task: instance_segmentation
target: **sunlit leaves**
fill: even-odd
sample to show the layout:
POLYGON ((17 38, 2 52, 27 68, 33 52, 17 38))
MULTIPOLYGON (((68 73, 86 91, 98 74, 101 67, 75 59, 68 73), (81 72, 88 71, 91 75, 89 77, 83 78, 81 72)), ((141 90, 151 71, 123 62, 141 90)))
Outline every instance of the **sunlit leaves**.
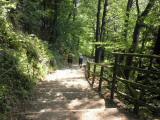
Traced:
POLYGON ((49 71, 50 67, 50 62, 54 61, 53 54, 49 51, 48 47, 48 43, 41 40, 35 36, 22 33, 15 30, 11 22, 10 21, 8 13, 10 13, 10 10, 15 8, 16 3, 8 1, 8 2, 1 0, 0 3, 0 57, 0 119, 7 119, 4 114, 14 107, 12 103, 16 104, 16 99, 22 99, 20 100, 26 99, 31 92, 31 90, 36 82, 40 79, 42 79, 45 74, 49 71), (7 99, 10 98, 12 99, 7 99))

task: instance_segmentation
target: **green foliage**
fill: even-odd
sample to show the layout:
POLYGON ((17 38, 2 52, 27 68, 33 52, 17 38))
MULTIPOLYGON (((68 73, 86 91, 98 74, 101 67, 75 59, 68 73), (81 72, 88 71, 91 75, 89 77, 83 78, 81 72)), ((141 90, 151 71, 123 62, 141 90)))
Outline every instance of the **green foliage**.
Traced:
MULTIPOLYGON (((80 52, 81 54, 93 57, 95 53, 96 20, 97 6, 98 0, 78 0, 81 4, 74 5, 73 0, 42 0, 38 1, 34 0, 0 0, 0 71, 0 103, 3 109, 0 109, 2 111, 8 110, 8 106, 12 106, 10 102, 6 101, 6 96, 18 97, 25 98, 37 81, 38 79, 42 79, 45 74, 49 71, 50 65, 55 66, 55 64, 63 66, 62 62, 70 51, 76 59, 80 52), (52 49, 54 52, 54 58, 51 52, 48 48, 52 49), (47 41, 51 44, 48 45, 48 43, 43 41, 47 41), (23 34, 19 31, 25 32, 23 34), (43 39, 42 42, 39 38, 43 39)), ((127 0, 123 0, 119 1, 115 0, 109 0, 106 19, 106 29, 104 39, 102 45, 105 49, 106 58, 105 62, 109 64, 113 62, 112 52, 126 52, 131 47, 133 40, 133 34, 137 18, 139 17, 135 0, 129 13, 129 17, 127 29, 127 40, 124 40, 124 35, 126 15, 127 0)), ((144 21, 142 26, 140 28, 140 34, 138 40, 137 52, 140 53, 148 54, 152 53, 157 32, 157 28, 160 24, 160 19, 159 15, 160 11, 160 4, 159 0, 156 0, 156 3, 144 21)), ((148 3, 149 0, 139 0, 140 15, 142 13, 148 3)), ((135 97, 139 97, 139 94, 135 93, 135 97)), ((100 18, 102 18, 103 11, 101 10, 101 14, 100 18)), ((104 1, 102 0, 102 9, 103 7, 104 1)), ((135 78, 136 74, 133 74, 133 78, 135 78)), ((125 90, 121 84, 122 90, 125 90)))
POLYGON ((30 35, 19 32, 14 30, 12 24, 8 21, 7 17, 7 13, 10 9, 8 8, 13 8, 14 4, 15 3, 3 1, 1 0, 0 3, 0 7, 2 8, 0 11, 0 114, 1 118, 0 119, 5 119, 5 115, 4 114, 13 109, 11 108, 14 107, 15 103, 18 99, 21 100, 27 99, 27 98, 31 93, 33 86, 41 79, 51 70, 51 63, 53 63, 54 58, 52 53, 51 52, 48 48, 48 43, 43 41, 42 41, 34 35, 30 35))

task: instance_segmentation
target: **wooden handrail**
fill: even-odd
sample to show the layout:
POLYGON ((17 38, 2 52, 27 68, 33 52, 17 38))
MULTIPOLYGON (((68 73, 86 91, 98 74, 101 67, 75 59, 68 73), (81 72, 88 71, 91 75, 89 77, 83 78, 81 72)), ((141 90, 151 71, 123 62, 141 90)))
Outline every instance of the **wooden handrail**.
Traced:
POLYGON ((160 93, 160 89, 149 86, 144 85, 140 83, 131 81, 132 80, 128 80, 118 77, 116 77, 117 80, 122 82, 126 84, 128 84, 137 85, 135 86, 140 88, 138 89, 145 89, 159 93, 160 93))
MULTIPOLYGON (((147 102, 142 100, 141 97, 137 98, 134 98, 132 95, 132 89, 130 89, 131 86, 131 88, 133 87, 134 90, 139 90, 140 93, 143 93, 144 91, 148 91, 149 95, 150 94, 156 95, 156 93, 160 93, 160 88, 155 86, 148 86, 139 82, 134 82, 134 81, 129 79, 125 79, 125 77, 121 77, 121 73, 122 74, 119 70, 120 68, 124 68, 126 70, 136 71, 140 73, 147 73, 148 75, 150 74, 154 74, 157 76, 159 76, 160 74, 160 70, 157 70, 153 69, 155 63, 156 66, 159 65, 158 63, 154 62, 154 58, 156 60, 160 60, 160 56, 156 55, 146 55, 134 53, 113 53, 113 54, 115 58, 114 64, 107 65, 106 63, 100 63, 88 62, 89 66, 88 72, 91 73, 92 73, 93 77, 92 79, 94 82, 95 78, 99 78, 98 91, 101 92, 101 89, 104 81, 105 81, 109 82, 111 86, 107 87, 109 88, 111 92, 111 96, 110 99, 113 100, 115 95, 113 94, 120 94, 123 96, 133 100, 136 102, 130 103, 130 104, 134 105, 135 109, 136 110, 138 111, 139 110, 139 106, 143 105, 148 107, 149 108, 153 108, 147 102), (141 64, 138 63, 139 67, 132 65, 133 66, 126 65, 122 65, 126 62, 123 62, 123 64, 120 63, 121 57, 125 57, 123 56, 130 57, 135 57, 139 58, 135 60, 140 60, 144 58, 147 59, 148 59, 147 64, 149 63, 149 67, 148 65, 146 70, 146 68, 142 68, 141 64), (119 87, 118 84, 120 82, 128 89, 128 92, 125 91, 127 93, 122 93, 121 91, 117 91, 118 87, 119 87), (108 69, 113 70, 112 76, 112 80, 109 79, 104 77, 107 72, 104 72, 108 69), (94 72, 92 69, 92 71, 90 70, 91 66, 89 65, 94 65, 94 72), (96 66, 100 66, 97 68, 101 68, 96 71, 96 66), (130 90, 131 90, 131 92, 129 92, 130 90), (107 69, 104 69, 105 68, 107 69)), ((94 83, 93 81, 92 83, 94 83)))
POLYGON ((157 110, 158 109, 159 111, 160 108, 156 108, 155 106, 148 104, 141 100, 137 100, 137 99, 130 96, 122 92, 118 91, 117 92, 118 94, 125 97, 126 98, 127 98, 135 102, 136 100, 137 103, 145 106, 148 107, 153 110, 157 110))
POLYGON ((111 54, 116 55, 122 55, 131 56, 140 57, 149 58, 153 58, 160 59, 160 56, 158 55, 148 55, 135 53, 122 53, 114 52, 111 54))
POLYGON ((160 74, 160 71, 153 70, 149 70, 137 67, 129 66, 117 64, 118 67, 122 67, 126 69, 134 70, 143 72, 147 73, 160 74))
POLYGON ((113 68, 113 66, 111 65, 106 65, 106 63, 100 63, 90 62, 88 61, 89 64, 96 65, 108 68, 113 68))

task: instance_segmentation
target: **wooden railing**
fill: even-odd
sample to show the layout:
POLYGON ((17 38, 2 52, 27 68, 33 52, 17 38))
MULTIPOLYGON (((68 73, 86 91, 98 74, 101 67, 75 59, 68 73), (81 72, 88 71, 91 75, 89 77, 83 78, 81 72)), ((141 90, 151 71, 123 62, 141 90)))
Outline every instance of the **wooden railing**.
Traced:
POLYGON ((87 79, 89 79, 91 85, 94 86, 96 80, 97 82, 97 89, 100 94, 102 93, 102 86, 104 87, 103 83, 107 81, 108 85, 109 86, 105 86, 110 90, 111 96, 110 94, 110 98, 112 101, 115 97, 119 97, 119 98, 124 100, 124 104, 126 102, 133 106, 135 112, 138 112, 141 106, 149 108, 151 110, 160 110, 160 106, 159 105, 160 103, 154 103, 153 100, 157 100, 157 102, 160 95, 160 56, 152 55, 135 54, 125 53, 113 53, 114 59, 113 63, 110 65, 103 64, 90 62, 87 63, 86 72, 87 79), (131 60, 131 64, 127 65, 127 60, 131 60), (126 77, 126 70, 130 77, 126 77), (108 77, 103 77, 106 76, 108 77))
POLYGON ((105 74, 103 73, 107 72, 106 69, 109 70, 113 68, 113 66, 109 65, 101 64, 99 63, 87 62, 87 66, 86 69, 87 67, 86 71, 86 75, 87 79, 91 78, 91 81, 89 81, 92 87, 93 87, 93 86, 95 82, 95 80, 98 76, 99 79, 98 84, 97 88, 98 86, 98 92, 101 93, 102 91, 101 92, 102 87, 102 84, 104 81, 110 83, 111 82, 108 78, 104 76, 105 74), (97 70, 98 68, 98 72, 97 70))

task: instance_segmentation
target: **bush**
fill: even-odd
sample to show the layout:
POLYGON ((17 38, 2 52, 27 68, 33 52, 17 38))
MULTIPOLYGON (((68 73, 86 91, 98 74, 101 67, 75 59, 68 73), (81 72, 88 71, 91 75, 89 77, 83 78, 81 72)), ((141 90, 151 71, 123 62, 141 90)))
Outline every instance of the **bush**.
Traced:
POLYGON ((50 63, 53 63, 54 59, 53 54, 48 48, 48 43, 43 41, 32 35, 28 35, 14 30, 12 26, 8 20, 7 22, 7 17, 6 8, 3 6, 7 6, 6 3, 2 4, 3 1, 0 1, 0 7, 2 8, 0 11, 0 114, 0 119, 5 119, 5 113, 6 113, 12 109, 16 101, 27 99, 30 94, 32 89, 37 82, 41 79, 51 70, 50 63))

